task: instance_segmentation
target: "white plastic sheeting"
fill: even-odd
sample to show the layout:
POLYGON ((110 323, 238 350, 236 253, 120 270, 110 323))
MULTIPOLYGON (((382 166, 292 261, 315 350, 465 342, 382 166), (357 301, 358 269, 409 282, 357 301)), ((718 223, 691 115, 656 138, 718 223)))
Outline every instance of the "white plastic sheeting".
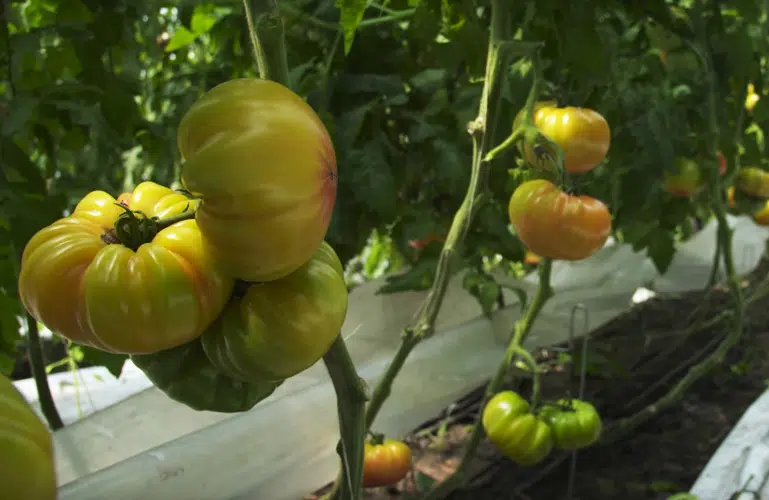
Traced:
MULTIPOLYGON (((99 393, 110 397, 91 404, 96 413, 54 433, 61 500, 132 499, 234 499, 295 500, 332 479, 338 463, 335 451, 338 434, 334 392, 321 362, 283 384, 271 397, 248 412, 236 416, 194 411, 165 397, 130 366, 119 382, 103 374, 100 391, 89 381, 86 390, 94 401, 99 393), (120 396, 115 393, 118 384, 124 384, 124 391, 139 393, 110 407, 120 396)), ((398 436, 404 434, 486 379, 498 361, 520 308, 515 293, 505 293, 508 306, 489 320, 483 317, 476 301, 462 288, 460 277, 451 281, 433 338, 421 344, 407 361, 376 423, 377 430, 398 436)), ((585 305, 593 329, 625 311, 640 285, 665 293, 704 287, 711 267, 715 238, 715 224, 711 224, 680 248, 667 274, 659 277, 648 259, 623 245, 610 245, 585 262, 556 262, 551 280, 557 295, 549 302, 537 322, 528 343, 530 347, 555 344, 567 338, 570 313, 576 304, 585 305)), ((401 329, 412 318, 426 294, 422 292, 375 295, 382 281, 365 284, 353 291, 343 333, 359 371, 370 384, 376 383, 398 346, 401 329)), ((756 227, 747 217, 729 218, 735 230, 735 250, 738 272, 749 272, 758 262, 769 231, 756 227)), ((57 403, 69 422, 76 413, 66 406, 73 396, 56 392, 57 403)), ((532 292, 537 283, 535 275, 513 284, 532 292)))

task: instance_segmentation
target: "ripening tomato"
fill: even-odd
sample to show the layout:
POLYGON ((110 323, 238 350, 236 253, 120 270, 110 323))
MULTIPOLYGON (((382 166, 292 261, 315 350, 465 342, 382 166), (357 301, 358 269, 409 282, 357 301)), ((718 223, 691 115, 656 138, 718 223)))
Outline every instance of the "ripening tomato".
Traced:
POLYGON ((731 212, 737 214, 755 214, 760 211, 763 210, 766 205, 767 201, 765 198, 760 198, 748 195, 741 190, 737 189, 733 186, 730 186, 727 191, 727 202, 731 212))
POLYGON ((181 193, 174 191, 167 187, 156 183, 147 181, 137 185, 133 192, 123 194, 118 198, 118 202, 120 202, 133 211, 144 213, 145 215, 158 217, 160 219, 177 215, 195 209, 199 206, 200 200, 192 199, 181 193))
POLYGON ((243 298, 231 301, 220 317, 201 337, 204 350, 215 367, 237 379, 246 381, 263 380, 282 380, 307 369, 323 356, 339 334, 346 315, 349 294, 343 276, 343 267, 332 247, 324 241, 312 258, 295 272, 278 280, 250 286, 243 298))
MULTIPOLYGON (((557 107, 557 101, 551 100, 545 101, 539 101, 535 102, 533 110, 534 116, 532 116, 532 121, 536 115, 537 111, 545 107, 557 107)), ((522 121, 524 109, 522 108, 516 115, 513 124, 513 129, 517 129, 522 121)))
POLYGON ((231 276, 250 282, 270 281, 286 276, 307 262, 322 242, 328 229, 337 191, 337 168, 334 148, 327 130, 313 109, 291 90, 273 81, 260 79, 236 79, 216 86, 196 102, 183 118, 178 130, 178 147, 184 161, 182 168, 182 182, 186 190, 203 200, 197 212, 197 221, 206 243, 216 258, 231 276))
MULTIPOLYGON (((32 316, 62 337, 107 351, 131 354, 150 353, 176 346, 198 337, 223 309, 233 287, 233 281, 220 272, 203 246, 201 235, 194 220, 180 221, 158 232, 151 241, 132 249, 120 243, 114 229, 118 217, 125 212, 112 196, 102 191, 94 191, 82 199, 71 214, 42 229, 31 238, 23 252, 18 289, 22 302, 32 316)), ((138 187, 127 204, 133 205, 140 192, 138 187)), ((146 216, 156 215, 150 207, 146 216)), ((175 196, 166 187, 166 196, 175 196)))
POLYGON ((738 171, 735 185, 739 190, 748 195, 759 198, 769 198, 769 173, 757 167, 743 167, 738 171))
MULTIPOLYGON (((599 113, 589 108, 569 107, 560 108, 549 106, 541 106, 534 114, 533 120, 536 127, 547 137, 555 143, 562 149, 564 156, 564 168, 571 173, 584 173, 591 170, 604 160, 609 150, 611 139, 610 127, 604 117, 599 113)), ((532 165, 547 167, 533 148, 525 147, 525 159, 532 165)))
POLYGON ((484 408, 482 416, 482 425, 491 442, 506 456, 520 465, 527 466, 535 465, 543 460, 550 454, 554 446, 551 428, 546 423, 531 413, 529 403, 516 393, 511 391, 503 391, 491 398, 484 408))
POLYGON ((599 200, 588 196, 574 196, 566 193, 546 179, 537 179, 525 182, 519 186, 510 198, 508 209, 509 218, 519 237, 529 250, 542 257, 574 261, 588 258, 603 247, 607 240, 611 230, 611 215, 606 205, 599 200))
POLYGON ((557 401, 555 405, 544 406, 538 415, 551 427, 555 445, 563 450, 573 450, 588 447, 597 441, 603 429, 603 425, 600 416, 594 406, 588 402, 577 399, 565 399, 557 401))
POLYGON ((55 500, 57 496, 57 482, 54 458, 54 450, 50 432, 47 427, 28 404, 22 395, 7 377, 0 375, 0 484, 2 484, 2 498, 17 500, 55 500))
POLYGON ((665 190, 674 197, 689 197, 699 192, 705 186, 705 179, 701 169, 697 163, 689 158, 677 157, 674 162, 673 171, 664 171, 665 186, 665 190))
POLYGON ((396 484, 406 476, 411 468, 412 462, 412 454, 409 446, 399 440, 385 439, 382 443, 374 444, 367 441, 364 445, 363 488, 369 488, 387 486, 396 484))
POLYGON ((717 153, 718 165, 719 175, 721 175, 722 176, 726 174, 728 167, 728 163, 723 152, 719 150, 717 153))
POLYGON ((541 261, 541 257, 534 253, 528 250, 526 250, 524 258, 524 263, 527 264, 532 265, 536 265, 540 263, 541 261))

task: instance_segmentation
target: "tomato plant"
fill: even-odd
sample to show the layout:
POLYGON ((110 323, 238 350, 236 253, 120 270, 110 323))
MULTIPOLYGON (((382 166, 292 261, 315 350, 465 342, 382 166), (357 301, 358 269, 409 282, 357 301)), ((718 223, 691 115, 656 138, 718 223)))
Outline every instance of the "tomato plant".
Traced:
POLYGON ((600 436, 603 426, 600 416, 593 405, 588 402, 577 399, 562 399, 551 405, 544 406, 541 410, 539 416, 551 427, 555 446, 565 450, 573 450, 588 447, 597 441, 600 436))
POLYGON ((394 485, 405 477, 411 468, 412 462, 412 456, 411 449, 404 442, 391 439, 386 439, 379 443, 367 441, 364 445, 363 486, 368 488, 394 485))
MULTIPOLYGON (((570 107, 561 108, 544 105, 535 110, 533 119, 535 126, 546 136, 562 149, 564 156, 564 168, 570 173, 584 173, 591 170, 604 160, 609 150, 611 139, 610 128, 606 120, 600 113, 588 108, 570 107)), ((525 148, 526 158, 529 163, 536 166, 544 166, 537 152, 530 148, 525 148)))
POLYGON ((57 485, 54 458, 54 450, 50 432, 13 384, 7 377, 0 375, 0 439, 0 480, 2 484, 3 497, 15 500, 55 500, 57 496, 57 485))
POLYGON ((347 288, 343 276, 343 268, 335 252, 327 243, 323 242, 311 259, 295 272, 281 279, 248 287, 243 297, 232 301, 219 318, 202 336, 201 340, 206 353, 216 367, 235 378, 242 380, 281 380, 307 369, 324 355, 338 335, 345 318, 348 302, 347 288))
POLYGON ((738 171, 735 186, 741 191, 748 195, 759 198, 769 198, 769 173, 757 167, 743 167, 738 171))
POLYGON ((593 197, 569 195, 546 179, 537 179, 525 182, 518 187, 511 196, 508 207, 509 218, 522 242, 533 252, 539 256, 565 260, 579 260, 587 258, 603 247, 611 231, 611 215, 606 205, 593 197))
POLYGON ((217 369, 206 356, 199 337, 191 341, 176 347, 150 354, 131 356, 132 361, 141 370, 156 387, 170 398, 198 411, 210 411, 224 413, 234 413, 247 411, 261 401, 271 395, 282 382, 275 382, 260 380, 246 382, 237 380, 217 369))
POLYGON ((482 415, 482 425, 491 442, 505 455, 520 465, 528 466, 535 465, 545 459, 552 450, 554 443, 551 429, 546 423, 531 413, 529 404, 520 395, 511 391, 503 391, 492 397, 484 407, 482 415))
POLYGON ((265 79, 235 79, 219 85, 208 92, 189 109, 178 128, 178 146, 183 159, 182 182, 186 189, 203 201, 197 212, 197 222, 211 251, 231 276, 248 281, 260 282, 274 280, 288 275, 308 261, 325 237, 336 198, 337 172, 335 152, 326 128, 311 107, 292 91, 280 84, 265 79))
POLYGON ((705 179, 701 169, 697 163, 689 158, 681 157, 677 157, 674 162, 673 171, 665 171, 664 175, 665 183, 665 190, 673 196, 678 197, 688 197, 694 195, 702 189, 705 183, 705 179))
MULTIPOLYGON (((203 246, 201 235, 194 220, 181 221, 158 232, 149 243, 137 244, 135 249, 122 245, 113 228, 118 219, 127 209, 104 191, 93 191, 81 200, 72 213, 37 232, 29 241, 23 252, 18 288, 22 302, 31 315, 56 333, 71 340, 107 351, 131 354, 149 353, 179 345, 199 336, 224 307, 232 288, 232 281, 220 272, 203 246)), ((146 191, 137 190, 126 203, 144 208, 153 217, 155 203, 165 200, 171 202, 161 213, 181 210, 175 193, 166 188, 146 185, 146 191), (143 192, 152 190, 152 196, 142 197, 143 192)))

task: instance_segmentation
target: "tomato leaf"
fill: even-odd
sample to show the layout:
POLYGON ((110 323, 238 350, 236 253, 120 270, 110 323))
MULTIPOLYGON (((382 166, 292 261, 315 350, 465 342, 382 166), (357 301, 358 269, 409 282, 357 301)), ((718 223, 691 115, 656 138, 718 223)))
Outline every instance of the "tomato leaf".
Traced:
POLYGON ((675 252, 674 233, 659 228, 650 233, 647 249, 648 254, 660 274, 664 274, 672 262, 675 252))
POLYGON ((490 317, 495 305, 497 305, 500 299, 501 288, 491 276, 477 269, 471 269, 465 275, 463 279, 463 287, 478 300, 483 312, 486 317, 490 317))
POLYGON ((82 363, 94 366, 103 366, 116 378, 120 377, 125 364, 128 358, 128 355, 110 353, 79 344, 72 343, 68 350, 70 356, 82 363))
POLYGON ((342 28, 344 37, 344 51, 345 55, 349 53, 352 47, 358 26, 363 18, 368 2, 367 0, 337 0, 336 5, 340 10, 340 18, 339 22, 342 28))
POLYGON ((419 291, 428 289, 434 280, 438 258, 424 257, 405 272, 401 274, 386 277, 386 284, 381 287, 377 290, 376 294, 388 294, 406 291, 419 291))

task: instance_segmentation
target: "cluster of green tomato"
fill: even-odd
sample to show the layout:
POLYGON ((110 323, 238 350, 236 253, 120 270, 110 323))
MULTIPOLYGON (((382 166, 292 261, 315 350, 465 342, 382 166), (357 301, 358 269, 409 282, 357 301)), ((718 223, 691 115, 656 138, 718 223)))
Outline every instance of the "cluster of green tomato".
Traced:
POLYGON ((523 466, 533 466, 543 461, 555 447, 570 451, 587 447, 595 443, 600 436, 603 426, 600 416, 594 406, 588 402, 578 399, 563 399, 542 406, 532 413, 530 404, 518 394, 512 391, 503 391, 491 398, 484 408, 482 416, 482 425, 489 439, 504 455, 523 466))

